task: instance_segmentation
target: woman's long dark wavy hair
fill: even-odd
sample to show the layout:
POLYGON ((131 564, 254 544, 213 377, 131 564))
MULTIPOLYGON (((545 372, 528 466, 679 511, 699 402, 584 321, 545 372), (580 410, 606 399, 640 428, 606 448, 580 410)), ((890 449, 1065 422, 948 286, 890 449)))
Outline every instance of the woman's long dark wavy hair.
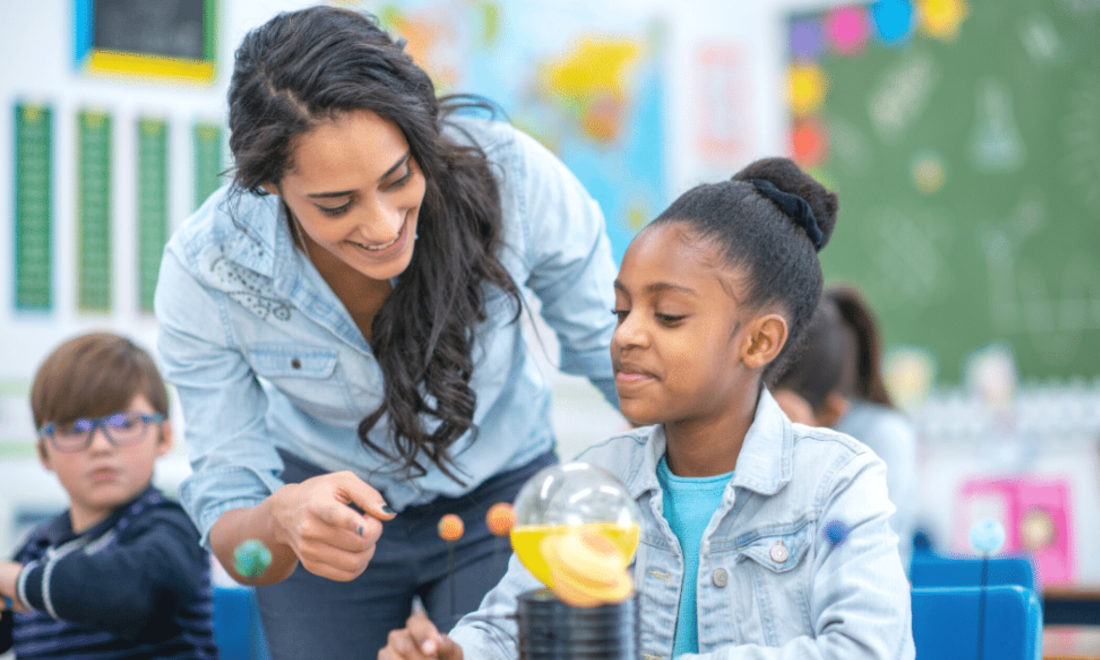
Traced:
POLYGON ((442 134, 443 123, 455 110, 471 105, 468 97, 437 97, 431 79, 371 16, 332 7, 320 6, 278 15, 246 36, 237 51, 228 97, 235 193, 263 194, 262 184, 279 182, 291 166, 296 137, 348 112, 367 110, 399 127, 428 183, 419 215, 419 237, 410 264, 372 321, 370 344, 385 379, 382 406, 362 420, 357 431, 363 445, 399 463, 398 470, 411 474, 425 474, 421 453, 459 484, 449 447, 472 427, 477 395, 470 385, 474 366, 471 355, 477 323, 484 321, 487 286, 501 289, 515 302, 515 322, 521 311, 521 298, 515 283, 496 256, 503 240, 500 196, 484 153, 476 146, 461 146, 442 134), (368 433, 386 416, 394 440, 391 448, 372 441, 368 433), (423 414, 439 420, 426 429, 423 414))

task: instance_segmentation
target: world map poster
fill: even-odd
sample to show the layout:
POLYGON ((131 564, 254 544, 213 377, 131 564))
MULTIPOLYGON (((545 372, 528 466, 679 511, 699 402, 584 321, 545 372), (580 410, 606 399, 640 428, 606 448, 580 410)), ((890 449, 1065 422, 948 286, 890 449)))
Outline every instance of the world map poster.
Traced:
POLYGON ((434 79, 438 93, 470 93, 485 96, 501 108, 507 120, 542 143, 562 159, 604 211, 615 260, 619 262, 632 236, 668 204, 664 166, 664 122, 662 69, 665 27, 659 17, 596 7, 578 13, 576 3, 561 4, 513 0, 416 0, 406 2, 362 3, 357 7, 377 15, 384 28, 407 41, 407 51, 434 79))

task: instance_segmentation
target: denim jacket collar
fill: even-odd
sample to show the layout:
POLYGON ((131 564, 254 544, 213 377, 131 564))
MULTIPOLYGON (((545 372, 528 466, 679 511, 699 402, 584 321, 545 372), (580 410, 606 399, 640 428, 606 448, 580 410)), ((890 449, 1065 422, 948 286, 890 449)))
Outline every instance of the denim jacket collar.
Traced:
MULTIPOLYGON (((775 494, 791 480, 794 443, 794 437, 791 423, 765 386, 761 388, 753 421, 747 433, 737 460, 735 472, 730 487, 735 488, 740 487, 765 495, 775 494), (783 438, 781 443, 774 442, 777 437, 783 438)), ((665 453, 667 442, 663 424, 652 428, 650 438, 640 455, 640 460, 631 472, 627 488, 633 498, 637 499, 645 492, 661 490, 656 476, 658 463, 665 453)))
POLYGON ((229 260, 271 280, 274 293, 312 317, 358 348, 363 349, 365 345, 360 333, 316 269, 308 266, 308 258, 296 247, 289 228, 285 207, 276 195, 253 196, 254 203, 240 204, 229 198, 225 204, 235 204, 231 215, 243 230, 235 232, 227 253, 229 260))
POLYGON ((285 240, 289 238, 282 205, 276 195, 259 196, 255 203, 243 204, 237 203, 243 198, 230 195, 225 200, 225 204, 232 207, 228 214, 244 231, 237 232, 228 252, 228 259, 252 271, 270 278, 275 278, 275 267, 277 255, 275 250, 280 246, 280 232, 286 234, 285 240))

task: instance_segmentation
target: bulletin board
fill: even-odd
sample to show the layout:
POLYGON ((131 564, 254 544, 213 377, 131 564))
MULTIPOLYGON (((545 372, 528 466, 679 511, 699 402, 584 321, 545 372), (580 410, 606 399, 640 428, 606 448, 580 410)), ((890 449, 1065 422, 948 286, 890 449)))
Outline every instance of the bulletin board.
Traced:
POLYGON ((857 284, 867 295, 879 316, 887 345, 926 346, 937 359, 940 381, 959 382, 967 354, 994 340, 1012 347, 1022 378, 1035 379, 1100 375, 1100 215, 1100 3, 1081 0, 1001 0, 981 3, 962 0, 881 0, 789 16, 787 27, 789 49, 790 147, 797 160, 839 193, 841 211, 832 241, 821 254, 827 280, 857 284))
POLYGON ((74 0, 74 61, 78 69, 89 73, 124 75, 161 79, 212 82, 215 76, 216 0, 74 0))

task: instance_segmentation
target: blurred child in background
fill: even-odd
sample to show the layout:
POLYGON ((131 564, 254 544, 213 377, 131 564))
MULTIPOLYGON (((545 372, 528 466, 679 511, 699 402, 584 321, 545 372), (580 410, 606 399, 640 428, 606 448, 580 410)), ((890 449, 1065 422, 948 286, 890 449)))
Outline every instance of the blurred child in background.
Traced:
POLYGON ((890 521, 899 537, 902 560, 908 570, 916 521, 917 503, 917 432, 909 418, 894 406, 887 392, 881 371, 882 347, 874 314, 862 295, 853 287, 835 286, 825 291, 825 298, 835 304, 843 323, 848 343, 847 358, 840 384, 841 392, 849 402, 848 411, 835 423, 834 428, 854 437, 868 445, 887 465, 887 483, 891 500, 898 509, 890 521))
POLYGON ((830 300, 823 298, 814 313, 798 345, 792 349, 792 359, 787 362, 784 369, 772 378, 769 388, 777 402, 792 421, 812 426, 832 427, 850 408, 849 400, 840 392, 840 384, 847 357, 847 337, 836 307, 830 300))
POLYGON ((896 509, 890 523, 899 537, 899 554, 907 571, 911 559, 917 502, 916 431, 909 419, 893 406, 886 390, 880 368, 881 349, 873 315, 860 294, 851 287, 835 287, 827 290, 801 344, 795 360, 772 381, 772 391, 792 421, 818 426, 828 426, 854 437, 870 447, 887 465, 887 482, 890 498, 896 509))
POLYGON ((70 498, 70 509, 35 529, 12 561, 0 562, 0 654, 12 648, 17 658, 217 658, 212 629, 212 595, 207 554, 198 544, 198 533, 184 511, 151 485, 155 460, 170 451, 172 439, 166 388, 150 355, 127 339, 106 332, 77 337, 62 344, 41 364, 32 386, 31 406, 38 433, 38 454, 46 469, 55 473, 70 498))

